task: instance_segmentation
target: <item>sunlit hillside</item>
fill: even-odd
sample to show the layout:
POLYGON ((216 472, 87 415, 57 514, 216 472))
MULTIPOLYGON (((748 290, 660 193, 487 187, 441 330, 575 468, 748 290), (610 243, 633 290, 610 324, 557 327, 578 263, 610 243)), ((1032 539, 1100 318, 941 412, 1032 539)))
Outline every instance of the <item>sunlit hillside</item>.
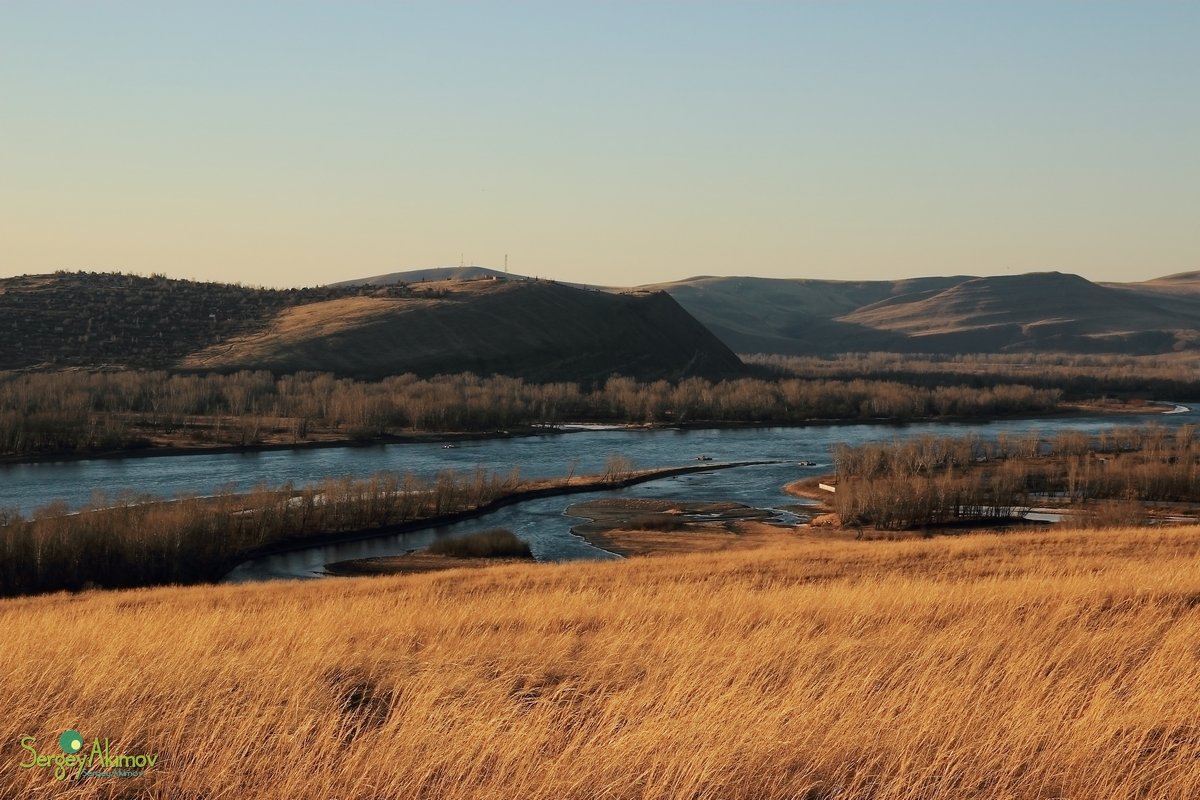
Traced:
POLYGON ((8 761, 0 776, 2 797, 297 798, 595 798, 1185 798, 1200 793, 1200 572, 1200 528, 1181 528, 858 542, 777 533, 759 549, 590 564, 508 566, 407 577, 63 595, 0 602, 6 644, 0 652, 0 731, 8 761), (114 750, 156 754, 159 761, 140 778, 88 778, 56 785, 51 770, 17 768, 22 733, 50 753, 67 729, 110 740, 114 750))

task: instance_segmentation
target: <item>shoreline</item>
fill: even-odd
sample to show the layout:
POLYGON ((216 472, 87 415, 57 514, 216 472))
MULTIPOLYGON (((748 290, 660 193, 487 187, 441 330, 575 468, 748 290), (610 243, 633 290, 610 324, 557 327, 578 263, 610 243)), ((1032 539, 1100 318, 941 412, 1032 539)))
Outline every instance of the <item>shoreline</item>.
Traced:
POLYGON ((116 460, 205 455, 252 454, 287 450, 298 451, 337 448, 358 448, 381 447, 396 444, 410 444, 488 440, 510 438, 523 438, 541 435, 557 435, 563 431, 535 431, 440 432, 400 434, 393 434, 368 440, 330 439, 292 443, 266 443, 243 445, 182 446, 167 445, 115 450, 0 456, 0 467, 36 463, 71 462, 93 460, 116 460))
POLYGON ((781 491, 789 496, 816 501, 819 505, 812 508, 827 511, 833 511, 832 500, 836 495, 819 488, 819 484, 826 483, 836 480, 833 474, 817 476, 809 476, 786 483, 781 487, 781 491))
POLYGON ((500 508, 529 500, 589 492, 613 490, 672 476, 708 471, 779 463, 771 460, 763 461, 713 462, 675 467, 668 467, 638 472, 616 480, 605 480, 600 476, 585 476, 571 479, 579 483, 563 483, 519 489, 476 507, 389 526, 321 534, 297 540, 273 543, 238 556, 237 560, 222 569, 218 582, 225 582, 231 572, 243 564, 263 557, 416 531, 480 517, 500 508))
POLYGON ((1094 416, 1126 416, 1183 413, 1173 409, 1190 407, 1177 403, 1164 401, 1147 401, 1143 405, 1112 408, 1098 405, 1068 404, 1047 412, 976 416, 884 417, 841 419, 817 418, 795 422, 761 421, 698 420, 689 422, 619 423, 567 422, 554 426, 517 427, 499 431, 417 432, 384 435, 367 440, 344 438, 288 443, 265 443, 241 445, 183 446, 174 445, 150 446, 129 449, 0 455, 0 467, 45 463, 66 463, 82 461, 181 457, 203 455, 251 455, 264 452, 316 450, 334 448, 369 448, 401 444, 448 443, 564 435, 601 430, 648 432, 668 430, 717 430, 824 427, 867 425, 894 427, 933 422, 948 424, 1033 419, 1058 419, 1094 416), (1156 407, 1168 409, 1157 412, 1150 410, 1156 407), (583 427, 602 424, 603 428, 583 427))
POLYGON ((501 565, 528 564, 539 563, 532 559, 479 557, 474 559, 430 554, 422 551, 416 551, 402 555, 370 557, 333 562, 324 565, 325 572, 331 577, 370 577, 387 575, 420 574, 455 569, 475 569, 501 565))
POLYGON ((570 533, 593 546, 625 558, 681 553, 709 552, 745 546, 748 532, 760 533, 766 530, 784 531, 784 527, 770 521, 773 516, 770 512, 732 501, 685 501, 643 498, 604 498, 570 505, 564 513, 585 520, 571 526, 570 533))

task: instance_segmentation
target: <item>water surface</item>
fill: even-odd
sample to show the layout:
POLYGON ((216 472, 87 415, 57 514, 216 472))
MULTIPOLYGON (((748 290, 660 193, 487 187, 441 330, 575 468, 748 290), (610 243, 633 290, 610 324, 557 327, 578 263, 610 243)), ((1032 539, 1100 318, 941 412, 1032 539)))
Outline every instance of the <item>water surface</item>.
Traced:
POLYGON ((500 509, 484 517, 425 530, 273 556, 243 565, 230 577, 237 579, 311 575, 330 561, 401 553, 427 545, 434 537, 459 535, 488 527, 507 527, 529 542, 537 559, 613 558, 568 533, 573 520, 562 515, 568 505, 599 497, 666 497, 684 500, 729 500, 757 508, 778 509, 801 502, 782 493, 780 486, 797 478, 829 473, 831 447, 838 443, 858 444, 930 434, 993 436, 1038 431, 1046 438, 1066 429, 1093 433, 1116 426, 1154 423, 1169 427, 1197 423, 1196 403, 1170 413, 968 422, 925 422, 902 425, 861 424, 794 427, 679 430, 586 430, 567 434, 462 442, 448 449, 438 442, 270 451, 240 454, 191 454, 165 457, 85 460, 0 466, 0 507, 15 507, 26 514, 53 500, 62 499, 73 507, 83 506, 99 492, 111 497, 123 491, 169 498, 182 493, 206 494, 223 485, 240 491, 261 484, 277 486, 289 481, 298 487, 332 476, 362 477, 383 470, 430 475, 449 468, 467 474, 479 468, 504 474, 516 468, 522 477, 542 478, 601 473, 609 456, 626 456, 640 469, 692 464, 701 453, 719 461, 775 460, 779 463, 676 476, 617 490, 535 499, 500 509), (798 466, 800 460, 816 461, 815 466, 798 466))

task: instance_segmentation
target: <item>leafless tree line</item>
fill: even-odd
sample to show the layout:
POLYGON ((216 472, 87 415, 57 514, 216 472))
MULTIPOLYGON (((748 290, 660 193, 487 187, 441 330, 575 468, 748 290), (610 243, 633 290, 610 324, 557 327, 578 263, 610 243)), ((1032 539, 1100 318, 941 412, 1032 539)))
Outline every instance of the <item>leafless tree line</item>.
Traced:
POLYGON ((714 382, 694 377, 674 383, 614 377, 595 387, 573 383, 531 384, 518 378, 464 374, 423 379, 407 374, 367 383, 315 372, 276 376, 264 371, 197 375, 125 370, 0 373, 0 452, 17 455, 131 448, 149 445, 152 436, 247 446, 262 441, 268 434, 299 443, 320 432, 361 439, 419 431, 489 431, 575 420, 645 423, 696 424, 707 422, 792 423, 823 419, 897 419, 984 416, 1051 411, 1058 405, 1060 392, 1020 385, 914 387, 891 381, 806 379, 743 379, 714 382))
POLYGON ((846 353, 826 357, 765 354, 741 355, 743 361, 774 375, 839 380, 868 379, 897 381, 914 386, 962 385, 978 387, 1014 383, 1040 388, 1058 388, 1065 398, 1073 400, 1100 398, 1109 395, 1158 399, 1194 398, 1200 390, 1197 368, 1198 357, 1043 353, 967 354, 846 353))
POLYGON ((1036 433, 1002 434, 991 440, 974 434, 963 437, 922 436, 902 441, 833 447, 837 484, 835 507, 845 524, 870 524, 887 529, 911 528, 959 519, 1006 517, 1028 508, 1034 498, 1053 498, 1057 501, 1082 504, 1101 502, 1129 517, 1130 506, 1153 502, 1195 502, 1200 500, 1200 453, 1192 425, 1170 430, 1157 426, 1117 428, 1094 436, 1067 430, 1046 438, 1036 433))
POLYGON ((261 487, 241 495, 228 488, 206 497, 188 496, 166 501, 126 493, 114 498, 97 495, 88 507, 72 514, 63 502, 48 504, 26 519, 14 511, 0 509, 0 596, 97 587, 121 587, 215 581, 238 562, 260 548, 332 534, 393 526, 476 508, 519 489, 521 483, 517 471, 502 476, 479 470, 467 476, 446 471, 428 480, 409 474, 381 473, 365 479, 331 478, 297 491, 289 484, 275 488, 261 487))

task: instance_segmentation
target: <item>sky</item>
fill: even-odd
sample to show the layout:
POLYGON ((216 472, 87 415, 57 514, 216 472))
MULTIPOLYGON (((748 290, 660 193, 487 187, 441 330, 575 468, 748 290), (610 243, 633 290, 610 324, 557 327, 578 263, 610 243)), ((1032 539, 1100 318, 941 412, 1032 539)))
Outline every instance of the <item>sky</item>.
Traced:
POLYGON ((271 286, 306 286, 408 269, 478 264, 561 280, 632 286, 707 275, 860 279, 1061 270, 1096 280, 1139 280, 1200 267, 1200 3, 1146 0, 794 2, 241 2, 0 0, 0 276, 68 270, 120 271, 271 286))

